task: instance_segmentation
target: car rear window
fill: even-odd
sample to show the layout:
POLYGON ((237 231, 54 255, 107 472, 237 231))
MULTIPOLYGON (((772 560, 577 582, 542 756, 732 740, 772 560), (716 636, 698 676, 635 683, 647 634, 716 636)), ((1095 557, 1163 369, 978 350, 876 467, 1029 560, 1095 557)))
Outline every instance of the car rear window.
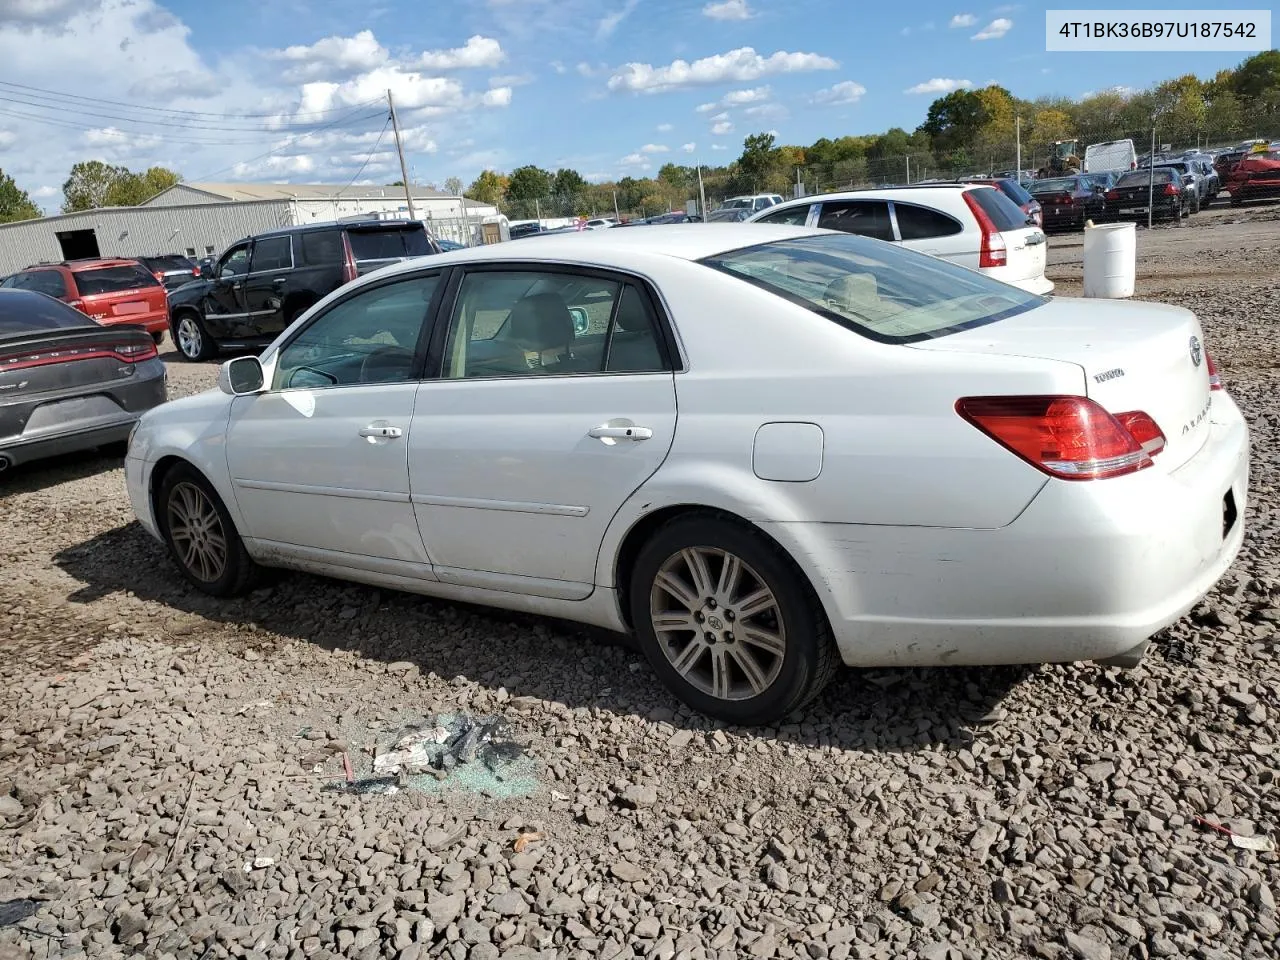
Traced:
POLYGON ((1010 179, 1002 179, 996 183, 997 188, 999 189, 1019 206, 1029 203, 1033 198, 1030 193, 1021 186, 1016 180, 1010 179))
POLYGON ((1153 172, 1149 170, 1133 171, 1125 174, 1118 179, 1114 185, 1116 187, 1130 187, 1147 185, 1154 175, 1154 183, 1165 183, 1172 182, 1173 174, 1166 168, 1155 168, 1153 172))
POLYGON ((1033 182, 1029 192, 1033 195, 1060 192, 1069 192, 1079 189, 1079 178, 1055 178, 1033 182))
POLYGON ((1024 230, 1027 225, 1027 216, 1019 206, 994 187, 979 187, 978 189, 968 191, 973 194, 973 198, 991 220, 997 230, 1003 232, 1007 230, 1024 230))
POLYGON ((139 266, 112 266, 79 270, 74 273, 75 282, 80 295, 84 296, 120 292, 142 288, 160 286, 159 282, 149 273, 139 266))
POLYGON ((854 234, 830 234, 754 245, 703 259, 700 263, 729 274, 827 318, 865 337, 887 343, 911 343, 931 339, 1003 319, 1044 305, 1045 299, 956 264, 854 234))
POLYGON ((35 292, 21 290, 0 293, 0 335, 35 333, 51 330, 68 329, 96 325, 86 315, 58 301, 35 292))
POLYGON ((195 267, 194 262, 184 257, 176 256, 161 256, 148 258, 149 265, 154 269, 162 271, 190 271, 195 267))
POLYGON ((356 260, 374 260, 427 255, 432 252, 424 230, 420 227, 379 230, 351 230, 348 234, 352 252, 356 260))

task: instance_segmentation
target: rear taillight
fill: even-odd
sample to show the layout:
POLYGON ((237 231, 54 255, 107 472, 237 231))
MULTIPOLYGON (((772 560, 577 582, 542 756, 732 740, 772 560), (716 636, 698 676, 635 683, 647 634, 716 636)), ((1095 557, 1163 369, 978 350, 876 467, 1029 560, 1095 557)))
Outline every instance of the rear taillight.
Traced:
POLYGON ((197 278, 201 276, 201 270, 198 265, 193 268, 192 277, 197 278))
POLYGON ((1167 439, 1152 417, 1141 411, 1133 411, 1115 415, 1115 419, 1130 433, 1148 456, 1153 458, 1165 448, 1167 439))
POLYGON ((162 271, 153 271, 152 276, 159 282, 163 284, 165 276, 162 271))
POLYGON ((1218 367, 1212 359, 1207 350, 1204 352, 1206 368, 1208 374, 1211 391, 1217 391, 1223 389, 1218 367))
POLYGON ((153 341, 149 343, 136 343, 124 344, 114 347, 110 352, 116 356, 129 362, 140 362, 158 356, 158 351, 153 341))
POLYGON ((1179 192, 1175 186, 1171 183, 1164 185, 1163 194, 1167 196, 1177 196, 1179 192))
POLYGON ((1111 201, 1115 201, 1120 199, 1120 195, 1117 191, 1113 189, 1106 192, 1104 196, 1106 200, 1111 201))
POLYGON ((67 305, 83 313, 87 313, 85 302, 82 299, 77 298, 66 301, 67 305))
POLYGON ((1069 194, 1064 194, 1059 197, 1053 199, 1052 202, 1062 205, 1071 205, 1075 202, 1073 196, 1069 194))
POLYGON ((964 191, 963 198, 975 217, 981 232, 978 268, 986 268, 1007 266, 1008 260, 1007 248, 1003 237, 980 204, 973 197, 974 191, 964 191))
POLYGON ((344 256, 343 265, 342 281, 344 284, 354 281, 358 276, 358 272, 353 251, 351 247, 349 238, 345 233, 342 235, 344 256))
MULTIPOLYGON (((1152 454, 1124 423, 1089 398, 1069 396, 964 397, 956 403, 956 410, 963 418, 1016 455, 1049 475, 1068 480, 1087 480, 1117 477, 1152 466, 1152 454)), ((1135 413, 1127 415, 1151 444, 1155 440, 1146 423, 1159 435, 1163 447, 1163 435, 1149 416, 1135 413)))

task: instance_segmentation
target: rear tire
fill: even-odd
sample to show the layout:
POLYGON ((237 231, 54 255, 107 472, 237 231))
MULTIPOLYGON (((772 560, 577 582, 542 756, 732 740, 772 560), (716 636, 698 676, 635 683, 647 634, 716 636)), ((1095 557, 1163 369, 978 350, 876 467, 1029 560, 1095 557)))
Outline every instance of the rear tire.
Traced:
POLYGON ((189 362, 203 362, 217 355, 217 345, 209 336, 201 318, 197 312, 190 310, 184 310, 174 315, 172 322, 171 331, 173 342, 179 355, 189 362))
POLYGON ((171 555, 183 576, 200 591, 215 597, 233 597, 247 592, 259 577, 261 569, 249 556, 229 514, 214 488, 200 472, 185 463, 173 466, 162 478, 156 501, 156 517, 171 555))
POLYGON ((814 699, 831 679, 839 660, 827 618, 813 590, 789 558, 775 543, 751 527, 709 513, 680 516, 659 528, 639 552, 628 587, 628 601, 639 644, 661 681, 688 705, 707 716, 742 726, 775 723, 814 699))

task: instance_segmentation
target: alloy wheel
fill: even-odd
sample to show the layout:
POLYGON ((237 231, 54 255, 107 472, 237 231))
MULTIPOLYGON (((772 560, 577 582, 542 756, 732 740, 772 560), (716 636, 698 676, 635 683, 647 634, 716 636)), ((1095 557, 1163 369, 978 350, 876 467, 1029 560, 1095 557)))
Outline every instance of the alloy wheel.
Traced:
POLYGON ((185 481, 176 485, 170 493, 167 510, 169 535, 180 561, 193 576, 205 582, 213 583, 223 576, 227 563, 227 540, 218 511, 206 493, 195 484, 185 481))
POLYGON ((178 344, 184 355, 190 358, 198 357, 202 353, 203 342, 202 333, 196 321, 191 316, 183 316, 177 324, 178 344))
POLYGON ((724 701, 746 700, 763 694, 776 680, 782 668, 787 648, 786 628, 777 596, 761 576, 739 557, 725 549, 706 547, 688 547, 670 556, 659 569, 650 592, 650 618, 662 654, 685 681, 703 693, 724 701))

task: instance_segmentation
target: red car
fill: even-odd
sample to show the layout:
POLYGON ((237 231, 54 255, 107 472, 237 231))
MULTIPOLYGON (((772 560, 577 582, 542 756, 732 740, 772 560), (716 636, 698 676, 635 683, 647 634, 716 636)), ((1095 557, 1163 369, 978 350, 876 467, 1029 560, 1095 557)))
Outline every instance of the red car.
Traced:
POLYGON ((161 282, 135 260, 96 258, 32 265, 6 278, 0 287, 37 291, 59 299, 103 325, 132 324, 145 328, 159 345, 168 327, 168 295, 161 282))
POLYGON ((1249 200, 1280 196, 1280 151, 1268 151, 1249 154, 1239 161, 1232 169, 1226 184, 1226 189, 1230 195, 1231 204, 1236 205, 1249 200))

